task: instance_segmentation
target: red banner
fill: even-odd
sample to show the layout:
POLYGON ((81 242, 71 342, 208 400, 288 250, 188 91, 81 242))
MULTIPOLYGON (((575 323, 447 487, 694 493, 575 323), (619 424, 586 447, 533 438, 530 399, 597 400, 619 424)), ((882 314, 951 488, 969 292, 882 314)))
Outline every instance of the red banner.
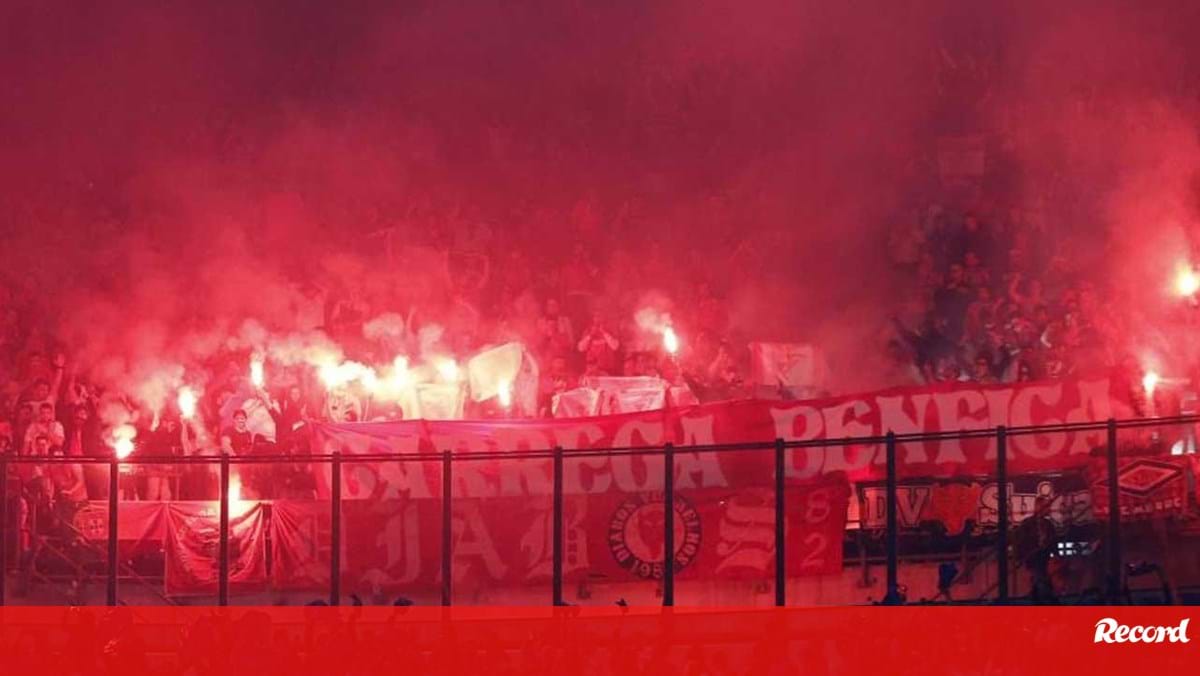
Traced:
MULTIPOLYGON (((316 449, 325 453, 431 454, 431 460, 372 464, 345 462, 343 496, 350 499, 436 496, 440 486, 439 451, 484 452, 550 449, 559 446, 569 451, 579 449, 763 442, 775 439, 808 440, 950 431, 1098 421, 1130 414, 1126 396, 1114 396, 1108 379, 987 386, 960 384, 894 389, 876 393, 802 402, 746 400, 592 418, 506 421, 417 421, 312 425, 316 449)), ((898 466, 901 477, 937 477, 989 474, 996 468, 994 438, 908 442, 899 447, 898 466)), ((656 491, 662 487, 661 461, 657 456, 584 457, 567 463, 566 494, 656 491)), ((551 461, 515 459, 464 463, 455 471, 456 495, 474 498, 550 494, 551 461)), ((1013 472, 1035 472, 1085 466, 1091 449, 1105 443, 1104 430, 1090 432, 1014 434, 1009 437, 1009 469, 1013 472)), ((845 473, 853 481, 883 479, 886 458, 881 444, 796 449, 788 451, 786 468, 788 479, 807 479, 830 473, 845 473)), ((726 488, 743 482, 742 477, 771 471, 770 454, 740 453, 690 453, 682 449, 676 452, 677 484, 682 488, 726 488)), ((328 495, 328 467, 318 481, 322 495, 328 495)))
MULTIPOLYGON (((850 492, 849 484, 838 477, 830 477, 818 482, 792 482, 785 489, 785 544, 788 577, 837 574, 842 569, 843 543, 850 492)), ((719 578, 764 579, 774 571, 774 491, 759 489, 733 492, 720 498, 719 517, 711 520, 716 527, 710 535, 716 542, 711 575, 719 578)))
MULTIPOLYGON (((676 573, 682 581, 694 577, 733 579, 770 576, 774 565, 773 456, 771 452, 687 453, 688 445, 877 436, 891 430, 898 434, 1093 421, 1126 414, 1129 406, 1111 394, 1108 379, 996 386, 954 385, 907 389, 805 402, 737 401, 631 414, 565 420, 413 421, 312 426, 318 452, 338 452, 343 456, 344 538, 344 585, 365 593, 439 584, 441 529, 441 450, 469 453, 567 448, 564 464, 565 576, 571 580, 655 580, 663 574, 662 455, 575 456, 576 449, 679 446, 675 454, 676 573), (391 462, 354 462, 354 454, 405 454, 409 459, 391 462)), ((550 578, 552 466, 550 459, 492 459, 455 463, 452 477, 455 586, 546 584, 550 578)), ((850 481, 883 479, 884 457, 882 445, 794 449, 786 453, 789 577, 839 571, 850 481)), ((898 460, 902 477, 987 475, 995 469, 993 438, 901 443, 898 460)), ((1092 448, 1105 442, 1104 430, 1093 433, 1012 434, 1009 439, 1010 472, 1085 466, 1092 448)), ((328 496, 328 473, 318 477, 322 496, 328 496)), ((295 539, 291 533, 276 536, 276 548, 295 539)), ((959 514, 953 510, 941 516, 957 522, 959 514)), ((317 556, 314 571, 327 561, 317 556)), ((318 587, 319 575, 305 583, 318 587)))
MULTIPOLYGON (((121 501, 118 506, 118 540, 125 546, 137 549, 146 544, 161 543, 166 535, 165 511, 167 503, 146 501, 121 501)), ((109 530, 109 503, 105 501, 89 501, 81 506, 74 516, 73 525, 82 537, 93 542, 103 543, 107 541, 109 530)))
MULTIPOLYGON (((742 401, 584 419, 314 424, 319 452, 341 452, 343 459, 343 585, 361 593, 438 585, 441 566, 441 449, 468 452, 568 448, 564 464, 564 574, 568 580, 654 581, 663 575, 663 462, 660 454, 574 455, 571 450, 610 447, 656 447, 675 442, 675 568, 679 578, 761 579, 772 575, 774 555, 773 453, 767 452, 688 453, 687 445, 872 435, 1090 421, 1127 413, 1123 400, 1110 395, 1108 379, 984 387, 953 385, 802 402, 742 401), (355 462, 355 454, 409 454, 404 460, 355 462)), ((453 463, 453 539, 455 587, 548 585, 551 573, 552 462, 548 459, 492 459, 453 463)), ((883 448, 868 446, 791 449, 786 453, 788 576, 823 574, 840 571, 849 483, 882 479, 883 448)), ((217 504, 205 503, 122 504, 120 523, 122 542, 165 538, 167 593, 212 593, 217 587, 217 504)), ((324 589, 328 586, 330 515, 328 502, 276 501, 271 507, 272 585, 279 589, 324 589)), ((991 438, 901 443, 898 459, 902 478, 989 475, 996 464, 991 438)), ((1092 447, 1104 444, 1104 430, 1093 433, 1011 434, 1009 471, 1054 470, 1087 465, 1092 447)), ((267 585, 265 506, 235 501, 230 536, 230 578, 233 589, 267 585)), ((993 508, 986 485, 967 482, 961 490, 943 490, 924 512, 920 485, 903 505, 915 520, 935 519, 959 527, 968 518, 984 519, 993 508)), ((102 538, 102 506, 86 509, 76 524, 91 538, 102 538)), ((1149 485, 1152 503, 1174 504, 1179 482, 1149 485)), ((322 497, 329 497, 327 472, 318 476, 322 497)), ((1132 478, 1148 478, 1147 471, 1129 471, 1132 478)))
POLYGON ((279 500, 271 503, 271 551, 272 555, 271 576, 272 586, 278 589, 310 590, 325 590, 329 588, 331 565, 331 504, 327 501, 301 501, 279 500))
MULTIPOLYGON (((215 593, 218 589, 219 558, 219 520, 217 504, 208 502, 180 502, 167 504, 165 587, 167 594, 215 593)), ((229 578, 231 590, 264 588, 267 580, 265 549, 265 524, 262 504, 238 502, 231 504, 229 531, 229 578)))
MULTIPOLYGON (((774 492, 762 489, 723 490, 696 489, 677 493, 674 505, 676 574, 679 579, 766 579, 774 569, 774 492)), ((441 500, 347 501, 344 506, 343 587, 366 595, 440 585, 441 527, 441 500)), ((552 507, 550 501, 516 497, 484 499, 456 499, 452 502, 453 581, 456 589, 499 586, 548 585, 552 574, 552 507)), ((661 492, 568 497, 564 504, 564 579, 621 582, 662 579, 664 555, 664 504, 661 492)), ((788 486, 787 498, 788 576, 821 575, 841 571, 843 534, 850 490, 843 476, 788 486)), ((273 535, 277 548, 292 538, 273 535)))
MULTIPOLYGON (((949 535, 961 534, 971 523, 977 528, 993 528, 997 527, 1000 510, 998 485, 994 482, 982 479, 955 478, 951 479, 930 479, 900 482, 897 487, 897 525, 903 529, 918 529, 932 522, 941 523, 949 535)), ((1094 522, 1092 492, 1081 470, 1063 473, 1010 476, 1007 488, 1009 522, 1017 524, 1036 513, 1039 499, 1049 499, 1044 515, 1060 527, 1094 522)), ((882 530, 886 528, 887 513, 886 486, 884 482, 858 483, 858 523, 866 530, 882 530)))

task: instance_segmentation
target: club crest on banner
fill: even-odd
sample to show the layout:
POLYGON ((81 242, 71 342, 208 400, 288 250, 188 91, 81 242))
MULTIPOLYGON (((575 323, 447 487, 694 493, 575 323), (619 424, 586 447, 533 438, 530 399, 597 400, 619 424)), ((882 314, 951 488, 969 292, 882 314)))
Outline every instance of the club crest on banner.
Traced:
MULTIPOLYGON (((614 512, 609 524, 608 546, 618 565, 642 579, 662 579, 665 557, 664 529, 665 519, 662 492, 650 492, 639 494, 623 501, 614 512)), ((676 496, 674 501, 675 539, 674 566, 677 572, 689 565, 700 551, 702 531, 700 515, 692 504, 680 496, 676 496)))
MULTIPOLYGON (((182 542, 187 542, 188 546, 205 558, 217 561, 219 557, 220 541, 219 529, 214 528, 215 515, 206 510, 202 513, 184 515, 176 524, 176 536, 182 542)), ((246 565, 241 556, 242 538, 231 532, 228 539, 229 555, 229 575, 234 578, 245 569, 246 565)))
MULTIPOLYGON (((1137 519, 1183 514, 1188 506, 1187 473, 1189 460, 1181 455, 1165 458, 1120 458, 1117 474, 1118 500, 1122 517, 1137 519)), ((1092 487, 1097 518, 1106 518, 1109 512, 1109 484, 1106 467, 1100 462, 1096 462, 1093 471, 1092 487)))
POLYGON ((108 532, 108 511, 104 508, 92 505, 86 505, 77 511, 73 521, 75 529, 87 540, 102 540, 107 538, 108 532))

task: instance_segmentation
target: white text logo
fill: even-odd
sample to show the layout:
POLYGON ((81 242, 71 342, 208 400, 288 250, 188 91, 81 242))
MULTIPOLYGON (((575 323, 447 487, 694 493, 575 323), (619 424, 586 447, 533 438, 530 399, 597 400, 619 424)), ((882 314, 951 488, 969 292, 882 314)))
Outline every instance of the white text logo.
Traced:
POLYGON ((1187 634, 1188 619, 1183 619, 1177 627, 1152 626, 1129 626, 1121 624, 1112 618, 1104 618, 1096 623, 1094 642, 1117 643, 1160 643, 1166 641, 1174 643, 1185 643, 1190 642, 1187 634))

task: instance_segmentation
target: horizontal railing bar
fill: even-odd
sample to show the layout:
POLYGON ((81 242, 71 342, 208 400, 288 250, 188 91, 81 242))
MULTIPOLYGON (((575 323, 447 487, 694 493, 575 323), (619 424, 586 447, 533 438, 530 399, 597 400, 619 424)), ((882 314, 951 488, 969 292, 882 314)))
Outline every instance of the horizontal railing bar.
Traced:
MULTIPOLYGON (((996 427, 962 430, 895 434, 896 444, 995 438, 996 427)), ((784 441, 784 448, 798 450, 835 447, 880 445, 886 442, 886 435, 784 441)), ((451 459, 468 461, 473 460, 553 459, 553 448, 518 451, 451 451, 451 459)), ((1100 431, 1107 429, 1108 421, 1006 427, 1009 436, 1100 431)), ((309 455, 274 455, 228 456, 231 464, 323 464, 333 462, 334 454, 313 454, 309 455)), ((219 453, 193 456, 138 456, 119 460, 120 465, 203 465, 218 464, 224 456, 219 453)), ((663 453, 663 446, 636 446, 574 449, 564 449, 564 459, 615 456, 657 455, 663 453)), ((443 455, 440 451, 429 452, 342 454, 343 459, 351 458, 356 462, 441 462, 443 455)), ((676 445, 674 451, 694 453, 767 451, 775 449, 775 440, 770 441, 697 445, 676 445)), ((5 461, 12 464, 111 464, 111 458, 90 456, 8 456, 5 461)), ((1116 421, 1117 429, 1135 429, 1194 424, 1200 423, 1200 415, 1128 419, 1116 421)))

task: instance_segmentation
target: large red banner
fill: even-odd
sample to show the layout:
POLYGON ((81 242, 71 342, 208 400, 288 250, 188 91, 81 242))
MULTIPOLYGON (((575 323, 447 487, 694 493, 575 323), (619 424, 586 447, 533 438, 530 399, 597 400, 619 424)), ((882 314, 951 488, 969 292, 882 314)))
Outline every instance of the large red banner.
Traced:
MULTIPOLYGON (((675 443, 675 569, 679 579, 766 579, 774 573, 773 453, 752 451, 688 452, 687 445, 832 438, 922 432, 1091 421, 1128 414, 1128 404, 1111 393, 1108 379, 986 387, 955 385, 801 402, 740 401, 642 413, 570 420, 362 423, 341 425, 313 424, 318 450, 343 454, 342 582, 346 590, 366 594, 440 585, 442 528, 441 449, 466 453, 564 448, 564 576, 573 581, 655 581, 663 576, 665 515, 662 454, 572 454, 577 449, 658 447, 675 443), (364 454, 406 454, 394 460, 354 460, 364 454)), ((544 458, 497 458, 456 459, 452 472, 452 543, 454 587, 549 585, 552 568, 552 461, 544 458)), ((883 477, 882 447, 865 445, 791 449, 786 454, 787 574, 792 577, 840 571, 850 482, 877 481, 883 477)), ((277 589, 326 589, 329 582, 330 504, 323 500, 262 503, 235 502, 230 541, 232 588, 263 588, 267 585, 266 534, 271 533, 270 584, 277 589)), ((217 503, 172 503, 165 511, 122 504, 122 539, 165 538, 167 593, 216 591, 217 503)), ((993 438, 901 444, 898 458, 901 477, 987 475, 996 467, 993 438)), ((1105 443, 1103 429, 1095 433, 1047 433, 1011 436, 1009 468, 1014 472, 1085 467, 1092 447, 1105 443)), ((985 504, 983 492, 971 500, 939 500, 940 507, 985 504)), ((322 497, 329 497, 327 472, 318 476, 322 497)), ((959 522, 969 512, 951 510, 945 520, 959 522)), ((101 516, 88 511, 82 530, 101 516)))
MULTIPOLYGON (((632 448, 764 442, 779 438, 791 441, 938 432, 1089 422, 1131 415, 1127 393, 1115 393, 1108 377, 1093 379, 988 386, 956 384, 900 389, 820 400, 793 402, 752 400, 707 404, 650 412, 565 420, 477 421, 417 421, 312 425, 316 450, 344 455, 343 492, 344 498, 433 498, 440 492, 439 452, 502 452, 564 448, 567 452, 565 487, 566 494, 628 493, 662 489, 662 456, 591 456, 572 459, 570 451, 597 448, 632 448), (380 463, 355 463, 352 456, 362 454, 428 454, 429 460, 380 463)), ((996 441, 993 437, 902 443, 897 457, 901 477, 939 477, 988 474, 995 470, 996 441)), ((484 498, 551 494, 551 462, 539 458, 456 463, 454 477, 456 496, 484 498)), ((1090 450, 1105 443, 1104 430, 1010 435, 1008 448, 1011 472, 1036 472, 1085 466, 1090 450)), ((769 478, 772 467, 770 453, 694 453, 681 448, 675 455, 676 483, 681 488, 726 488, 748 484, 746 477, 769 478)), ((831 473, 844 473, 853 481, 878 480, 884 477, 885 459, 882 444, 797 448, 787 452, 786 470, 788 479, 808 479, 831 473)), ((328 495, 328 469, 318 482, 323 495, 328 495)))
MULTIPOLYGON (((677 579, 767 579, 774 573, 774 492, 763 488, 740 489, 695 489, 677 492, 674 503, 675 567, 677 579)), ((379 501, 347 501, 343 508, 343 587, 364 595, 440 585, 442 528, 440 500, 398 498, 379 501)), ((552 573, 552 502, 519 496, 452 501, 452 569, 454 588, 549 585, 552 573)), ((662 492, 568 496, 564 503, 564 580, 604 582, 656 581, 662 579, 664 559, 665 501, 662 492)), ((836 573, 842 568, 842 545, 850 488, 842 475, 787 486, 785 532, 789 577, 836 573)), ((290 561, 297 569, 313 571, 305 580, 314 589, 327 580, 328 548, 311 547, 291 524, 309 521, 318 529, 322 515, 308 514, 302 503, 275 503, 276 516, 284 508, 286 528, 273 530, 274 548, 312 553, 304 562, 290 561)), ((289 570, 288 580, 298 581, 289 570)))
MULTIPOLYGON (((345 589, 363 596, 435 587, 440 584, 442 520, 441 499, 350 500, 343 503, 342 580, 345 589)), ((272 588, 278 590, 328 590, 331 565, 331 506, 328 501, 283 500, 232 503, 229 540, 231 589, 238 591, 272 588), (268 573, 268 532, 271 558, 268 573)), ((452 545, 454 582, 460 589, 549 585, 552 573, 553 516, 551 500, 524 497, 456 498, 452 502, 452 545)), ((774 492, 768 488, 679 490, 674 503, 676 569, 679 579, 766 579, 774 573, 774 492)), ((662 579, 664 555, 664 495, 659 491, 569 496, 564 503, 564 578, 570 581, 624 582, 662 579)), ((123 552, 136 543, 164 543, 166 593, 174 595, 210 594, 216 592, 219 542, 218 502, 122 502, 119 524, 123 552)), ((835 573, 842 568, 842 542, 850 490, 843 474, 815 481, 789 482, 785 493, 788 576, 795 577, 835 573)), ((107 525, 98 502, 85 510, 98 529, 107 525)), ((103 534, 89 527, 87 536, 103 534)))

